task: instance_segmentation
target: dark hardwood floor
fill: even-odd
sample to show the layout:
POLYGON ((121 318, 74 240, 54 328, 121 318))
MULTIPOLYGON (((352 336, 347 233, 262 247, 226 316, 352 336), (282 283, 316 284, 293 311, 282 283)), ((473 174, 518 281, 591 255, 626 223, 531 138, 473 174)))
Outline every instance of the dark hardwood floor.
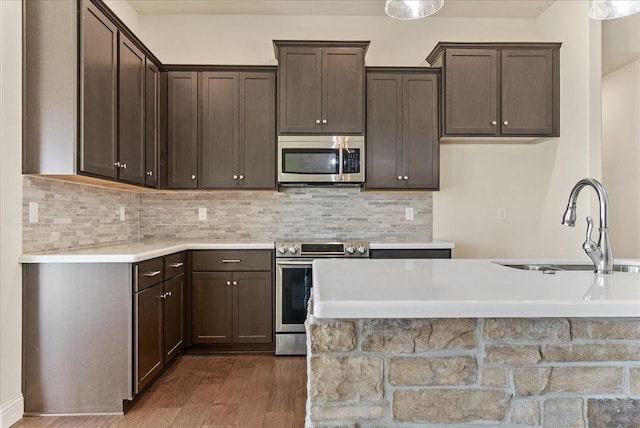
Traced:
POLYGON ((11 428, 96 427, 104 428, 127 427, 147 427, 268 428, 304 428, 306 393, 306 359, 302 357, 277 357, 270 355, 182 355, 146 390, 142 396, 124 416, 36 417, 26 417, 15 424, 11 428))

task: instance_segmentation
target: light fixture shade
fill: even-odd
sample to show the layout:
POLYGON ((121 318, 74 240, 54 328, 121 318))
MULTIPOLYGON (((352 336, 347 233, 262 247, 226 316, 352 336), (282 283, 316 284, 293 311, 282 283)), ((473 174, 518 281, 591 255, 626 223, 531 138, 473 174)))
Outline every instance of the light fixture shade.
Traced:
POLYGON ((405 20, 419 19, 433 14, 442 8, 445 0, 386 0, 385 9, 386 14, 393 18, 405 20))
POLYGON ((593 19, 605 20, 619 18, 636 13, 640 12, 640 0, 592 0, 589 12, 589 17, 593 19))

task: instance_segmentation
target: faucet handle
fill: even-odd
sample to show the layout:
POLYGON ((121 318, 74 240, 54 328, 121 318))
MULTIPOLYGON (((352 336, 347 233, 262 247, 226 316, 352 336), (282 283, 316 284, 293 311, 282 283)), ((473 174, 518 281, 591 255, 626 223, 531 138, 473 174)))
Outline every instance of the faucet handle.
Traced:
POLYGON ((586 218, 587 225, 586 236, 586 241, 590 241, 592 240, 591 238, 593 227, 593 222, 592 217, 588 216, 586 218))
POLYGON ((587 222, 586 239, 583 244, 583 248, 587 254, 593 253, 594 251, 598 250, 598 245, 592 240, 591 236, 593 228, 593 219, 589 216, 585 218, 587 222))

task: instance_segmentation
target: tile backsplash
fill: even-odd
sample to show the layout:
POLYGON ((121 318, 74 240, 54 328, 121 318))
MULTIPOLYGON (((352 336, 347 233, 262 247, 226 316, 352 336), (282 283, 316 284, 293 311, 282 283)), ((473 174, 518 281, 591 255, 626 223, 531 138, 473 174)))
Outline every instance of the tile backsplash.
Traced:
POLYGON ((368 192, 355 188, 291 188, 280 191, 169 191, 141 193, 67 182, 32 176, 24 176, 23 220, 23 249, 24 253, 119 242, 126 242, 147 238, 208 239, 272 241, 286 239, 335 239, 346 238, 376 241, 411 241, 432 239, 432 194, 423 192, 368 192), (37 202, 39 206, 39 223, 29 223, 29 202, 37 202), (414 209, 414 221, 405 221, 405 210, 408 206, 414 209), (207 220, 199 220, 198 208, 207 208, 207 220), (125 207, 126 220, 120 221, 119 207, 125 207))

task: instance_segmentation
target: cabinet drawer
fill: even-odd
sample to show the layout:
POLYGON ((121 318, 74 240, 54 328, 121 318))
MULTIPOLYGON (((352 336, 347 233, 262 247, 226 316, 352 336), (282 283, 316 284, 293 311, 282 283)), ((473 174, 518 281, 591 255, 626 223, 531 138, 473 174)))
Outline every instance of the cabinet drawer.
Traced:
POLYGON ((185 260, 184 253, 183 252, 179 253, 173 254, 164 257, 164 279, 166 280, 176 276, 180 274, 184 273, 185 268, 184 264, 185 260))
POLYGON ((134 278, 136 278, 134 285, 134 292, 138 292, 151 286, 162 282, 164 278, 163 271, 163 258, 156 258, 143 262, 139 263, 134 266, 134 278))
POLYGON ((273 255, 272 251, 266 250, 202 250, 202 251, 192 251, 192 271, 270 271, 272 268, 272 263, 273 255))

